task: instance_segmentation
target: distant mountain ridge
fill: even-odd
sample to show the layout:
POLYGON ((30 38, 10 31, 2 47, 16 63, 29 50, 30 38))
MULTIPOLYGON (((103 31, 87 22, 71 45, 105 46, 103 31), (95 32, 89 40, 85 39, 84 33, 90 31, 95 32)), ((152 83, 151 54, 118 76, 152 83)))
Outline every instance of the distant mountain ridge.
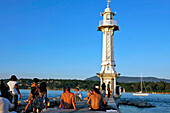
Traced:
MULTIPOLYGON (((124 83, 131 83, 140 82, 141 77, 140 79, 140 77, 134 77, 120 76, 121 77, 117 78, 117 82, 124 83)), ((153 77, 143 77, 142 76, 142 80, 147 82, 152 81, 150 82, 155 82, 166 81, 164 82, 170 83, 170 80, 168 79, 164 79, 153 77)), ((91 77, 90 77, 84 80, 100 81, 98 80, 100 80, 99 77, 95 76, 91 77)))

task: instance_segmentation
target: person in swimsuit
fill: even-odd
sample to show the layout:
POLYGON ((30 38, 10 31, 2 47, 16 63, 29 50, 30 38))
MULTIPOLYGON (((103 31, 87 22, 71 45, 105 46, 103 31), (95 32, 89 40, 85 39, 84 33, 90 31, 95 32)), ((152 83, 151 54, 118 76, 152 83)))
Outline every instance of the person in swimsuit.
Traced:
POLYGON ((31 92, 29 94, 28 100, 28 104, 27 104, 24 112, 26 112, 29 106, 30 104, 31 106, 31 103, 34 99, 36 91, 37 93, 38 91, 38 85, 39 79, 38 78, 34 78, 33 80, 34 82, 31 86, 31 92))

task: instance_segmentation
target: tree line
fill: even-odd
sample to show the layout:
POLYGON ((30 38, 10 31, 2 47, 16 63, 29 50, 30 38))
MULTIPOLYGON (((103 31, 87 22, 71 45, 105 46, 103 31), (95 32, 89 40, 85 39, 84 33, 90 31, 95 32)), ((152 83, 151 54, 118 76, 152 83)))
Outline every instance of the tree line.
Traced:
MULTIPOLYGON (((143 92, 150 92, 165 93, 170 93, 170 83, 164 82, 165 81, 155 82, 147 82, 143 81, 143 90, 142 88, 143 92)), ((122 85, 123 89, 124 87, 126 91, 129 92, 137 92, 141 91, 141 89, 140 82, 135 82, 137 83, 120 83, 118 84, 122 85)))
MULTIPOLYGON (((91 90, 93 87, 98 85, 99 87, 100 82, 98 81, 84 80, 68 79, 41 79, 39 83, 41 83, 43 81, 47 83, 47 88, 50 90, 54 90, 63 89, 63 87, 65 87, 69 86, 71 88, 75 89, 76 87, 80 87, 78 88, 86 90, 91 90)), ((170 93, 170 83, 164 82, 165 81, 155 82, 145 82, 144 80, 143 85, 143 91, 146 92, 151 92, 170 93)), ((141 90, 140 83, 141 82, 138 82, 134 83, 117 83, 117 84, 122 86, 126 91, 127 92, 137 92, 141 90)), ((33 83, 32 79, 19 79, 18 81, 18 85, 20 89, 29 89, 31 88, 31 84, 33 83)), ((6 79, 3 81, 6 83, 10 80, 6 79)), ((1 84, 0 86, 1 88, 1 84)))

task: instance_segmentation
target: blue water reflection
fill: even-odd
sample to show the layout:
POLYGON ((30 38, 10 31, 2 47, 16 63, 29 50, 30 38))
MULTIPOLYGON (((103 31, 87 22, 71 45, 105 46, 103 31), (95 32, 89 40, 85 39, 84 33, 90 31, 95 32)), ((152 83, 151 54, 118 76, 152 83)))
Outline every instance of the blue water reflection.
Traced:
POLYGON ((123 113, 170 113, 170 94, 149 94, 149 96, 133 96, 133 93, 122 93, 122 95, 120 99, 123 100, 127 100, 134 101, 132 100, 139 101, 143 101, 148 102, 156 106, 157 107, 151 108, 138 108, 134 106, 122 105, 120 105, 120 112, 123 113))

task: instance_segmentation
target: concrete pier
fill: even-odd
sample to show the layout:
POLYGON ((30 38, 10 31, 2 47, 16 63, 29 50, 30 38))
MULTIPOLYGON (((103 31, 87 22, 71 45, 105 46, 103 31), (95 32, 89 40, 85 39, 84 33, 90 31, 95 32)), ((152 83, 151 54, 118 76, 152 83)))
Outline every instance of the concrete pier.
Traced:
MULTIPOLYGON (((69 113, 67 112, 71 113, 73 112, 76 113, 81 113, 79 112, 87 113, 91 113, 98 112, 103 113, 106 111, 92 111, 89 109, 89 105, 87 104, 87 100, 82 100, 84 101, 76 102, 76 104, 77 110, 71 109, 60 109, 52 108, 48 108, 47 111, 43 111, 42 113, 69 113)), ((112 112, 117 113, 119 113, 119 111, 116 104, 115 100, 112 98, 105 98, 105 100, 107 103, 109 109, 112 109, 112 112)))

